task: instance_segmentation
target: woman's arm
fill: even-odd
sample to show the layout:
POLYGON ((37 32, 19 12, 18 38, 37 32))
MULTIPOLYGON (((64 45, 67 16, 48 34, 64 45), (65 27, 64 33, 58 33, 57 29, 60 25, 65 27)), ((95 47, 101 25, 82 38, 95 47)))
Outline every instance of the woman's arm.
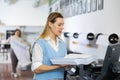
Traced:
POLYGON ((40 65, 36 70, 35 68, 34 73, 40 73, 45 72, 59 68, 66 66, 67 65, 57 65, 49 66, 42 64, 44 65, 40 65))
POLYGON ((11 38, 10 36, 6 41, 8 44, 10 42, 11 38))

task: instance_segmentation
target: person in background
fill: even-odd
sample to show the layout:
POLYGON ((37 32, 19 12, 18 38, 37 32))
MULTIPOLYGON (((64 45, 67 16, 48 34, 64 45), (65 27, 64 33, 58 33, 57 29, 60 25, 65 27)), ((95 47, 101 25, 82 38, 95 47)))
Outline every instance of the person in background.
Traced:
MULTIPOLYGON (((15 54, 13 49, 11 47, 10 52, 11 59, 12 67, 12 71, 11 76, 12 74, 15 78, 20 76, 19 75, 17 72, 17 68, 18 60, 15 54)), ((9 37, 7 40, 7 42, 9 42, 13 39, 14 40, 20 41, 20 43, 22 39, 21 36, 21 31, 18 29, 16 29, 13 36, 9 37)))
POLYGON ((2 40, 2 33, 0 31, 0 44, 2 40))
MULTIPOLYGON (((14 47, 11 46, 10 53, 12 66, 12 71, 11 75, 12 75, 16 78, 20 76, 21 75, 17 73, 17 71, 18 61, 19 61, 17 57, 20 57, 16 55, 14 50, 16 50, 12 48, 14 47)), ((23 38, 21 36, 21 30, 20 29, 16 29, 13 36, 9 37, 7 40, 7 42, 9 42, 13 40, 14 40, 25 46, 30 48, 30 44, 23 38)), ((32 66, 30 65, 24 67, 20 67, 21 70, 27 70, 27 67, 32 66)), ((31 54, 30 53, 30 55, 31 55, 31 54)))
POLYGON ((36 40, 33 46, 32 61, 32 66, 31 68, 34 73, 34 78, 32 79, 37 80, 63 80, 64 76, 64 68, 70 65, 55 65, 51 63, 50 59, 55 58, 59 58, 64 57, 67 53, 67 49, 65 44, 59 37, 61 34, 64 27, 64 22, 63 17, 60 13, 56 12, 52 12, 48 17, 47 20, 46 25, 43 32, 42 33, 39 37, 38 40, 36 40))

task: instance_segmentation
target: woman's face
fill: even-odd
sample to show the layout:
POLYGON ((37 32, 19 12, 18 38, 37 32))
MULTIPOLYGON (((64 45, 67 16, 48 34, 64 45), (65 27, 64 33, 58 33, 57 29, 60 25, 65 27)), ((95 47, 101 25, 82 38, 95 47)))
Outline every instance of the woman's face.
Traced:
POLYGON ((64 28, 64 22, 63 18, 56 18, 56 22, 52 23, 50 23, 50 27, 52 32, 53 33, 58 36, 60 36, 62 32, 62 31, 64 28))
POLYGON ((15 35, 19 37, 20 35, 20 31, 16 31, 15 34, 15 35))

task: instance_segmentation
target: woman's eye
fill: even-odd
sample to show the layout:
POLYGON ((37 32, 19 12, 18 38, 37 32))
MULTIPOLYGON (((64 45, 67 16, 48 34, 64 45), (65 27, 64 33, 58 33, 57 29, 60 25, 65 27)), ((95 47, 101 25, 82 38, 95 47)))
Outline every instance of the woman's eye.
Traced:
POLYGON ((58 26, 63 26, 63 24, 59 24, 58 26))

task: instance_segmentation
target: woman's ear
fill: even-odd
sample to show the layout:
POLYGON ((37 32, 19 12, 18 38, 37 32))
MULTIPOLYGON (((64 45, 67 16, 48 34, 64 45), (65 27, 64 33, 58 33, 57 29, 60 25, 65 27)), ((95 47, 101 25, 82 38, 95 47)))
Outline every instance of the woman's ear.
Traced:
POLYGON ((52 27, 52 23, 50 22, 48 23, 50 28, 52 27))

